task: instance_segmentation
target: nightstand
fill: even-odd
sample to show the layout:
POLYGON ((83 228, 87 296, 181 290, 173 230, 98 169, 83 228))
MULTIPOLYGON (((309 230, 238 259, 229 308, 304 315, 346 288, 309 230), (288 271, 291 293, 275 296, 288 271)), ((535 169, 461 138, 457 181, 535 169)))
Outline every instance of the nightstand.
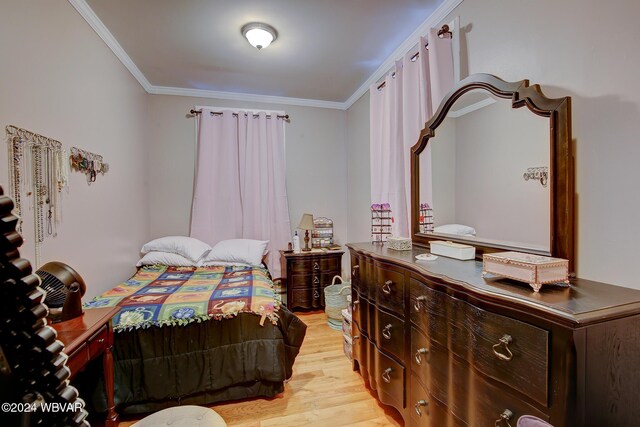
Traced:
POLYGON ((65 346, 64 352, 69 356, 67 364, 71 372, 70 380, 92 360, 100 356, 103 356, 104 378, 108 409, 106 423, 106 427, 116 427, 118 423, 118 415, 115 410, 114 395, 114 382, 113 359, 111 351, 113 344, 113 332, 111 326, 111 318, 119 312, 120 307, 85 309, 82 316, 69 320, 51 325, 57 332, 58 338, 65 346))
POLYGON ((285 274, 286 293, 287 297, 286 305, 292 312, 294 308, 317 309, 324 309, 324 287, 330 285, 334 276, 341 274, 341 259, 344 252, 339 251, 295 253, 287 251, 280 251, 282 270, 285 274))

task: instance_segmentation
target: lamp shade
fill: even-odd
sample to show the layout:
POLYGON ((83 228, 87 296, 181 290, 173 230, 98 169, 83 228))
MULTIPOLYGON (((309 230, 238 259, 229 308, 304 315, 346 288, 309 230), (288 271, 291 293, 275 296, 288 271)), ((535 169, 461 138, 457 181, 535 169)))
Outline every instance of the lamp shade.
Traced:
POLYGON ((304 213, 302 217, 299 225, 298 226, 299 229, 306 230, 313 230, 314 228, 313 216, 312 214, 304 213))

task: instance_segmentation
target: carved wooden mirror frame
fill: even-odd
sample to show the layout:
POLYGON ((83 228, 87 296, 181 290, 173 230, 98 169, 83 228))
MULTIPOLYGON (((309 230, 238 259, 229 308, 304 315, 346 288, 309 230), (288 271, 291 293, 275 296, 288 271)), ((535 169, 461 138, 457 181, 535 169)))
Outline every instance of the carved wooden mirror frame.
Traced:
POLYGON ((571 118, 571 97, 552 99, 545 96, 538 85, 529 86, 529 81, 507 82, 488 74, 474 74, 459 82, 444 98, 435 114, 425 125, 416 144, 411 149, 411 221, 413 242, 419 245, 426 245, 433 240, 446 240, 475 246, 477 257, 481 258, 483 253, 511 250, 522 251, 568 259, 570 263, 570 272, 575 271, 574 264, 574 169, 572 153, 571 118), (549 168, 550 202, 550 251, 532 251, 525 248, 494 243, 479 242, 459 239, 454 236, 422 233, 419 232, 419 206, 420 186, 419 155, 424 150, 456 100, 473 89, 483 89, 498 97, 512 100, 512 108, 528 107, 530 111, 537 115, 550 118, 550 164, 549 168))

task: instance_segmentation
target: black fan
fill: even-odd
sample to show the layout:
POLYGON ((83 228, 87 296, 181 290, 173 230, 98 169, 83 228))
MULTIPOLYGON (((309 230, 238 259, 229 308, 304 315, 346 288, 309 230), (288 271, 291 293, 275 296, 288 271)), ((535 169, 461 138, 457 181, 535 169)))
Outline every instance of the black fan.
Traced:
POLYGON ((50 317, 52 321, 60 321, 74 318, 82 314, 81 297, 86 293, 86 284, 80 275, 71 267, 61 262, 53 261, 45 264, 35 272, 42 280, 41 288, 46 291, 46 295, 45 302, 50 310, 50 317))

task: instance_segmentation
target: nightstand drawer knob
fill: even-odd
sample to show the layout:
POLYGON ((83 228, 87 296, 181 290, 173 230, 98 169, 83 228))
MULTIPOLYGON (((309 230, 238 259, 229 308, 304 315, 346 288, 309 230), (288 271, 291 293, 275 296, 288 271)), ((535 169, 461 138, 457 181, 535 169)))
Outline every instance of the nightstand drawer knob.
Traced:
POLYGON ((320 296, 319 292, 316 289, 313 293, 313 295, 314 299, 318 299, 320 296))
POLYGON ((316 284, 320 283, 320 281, 318 277, 316 276, 314 276, 313 281, 314 284, 316 284))
POLYGON ((315 270, 319 270, 320 268, 319 264, 318 262, 314 262, 313 269, 315 270))

